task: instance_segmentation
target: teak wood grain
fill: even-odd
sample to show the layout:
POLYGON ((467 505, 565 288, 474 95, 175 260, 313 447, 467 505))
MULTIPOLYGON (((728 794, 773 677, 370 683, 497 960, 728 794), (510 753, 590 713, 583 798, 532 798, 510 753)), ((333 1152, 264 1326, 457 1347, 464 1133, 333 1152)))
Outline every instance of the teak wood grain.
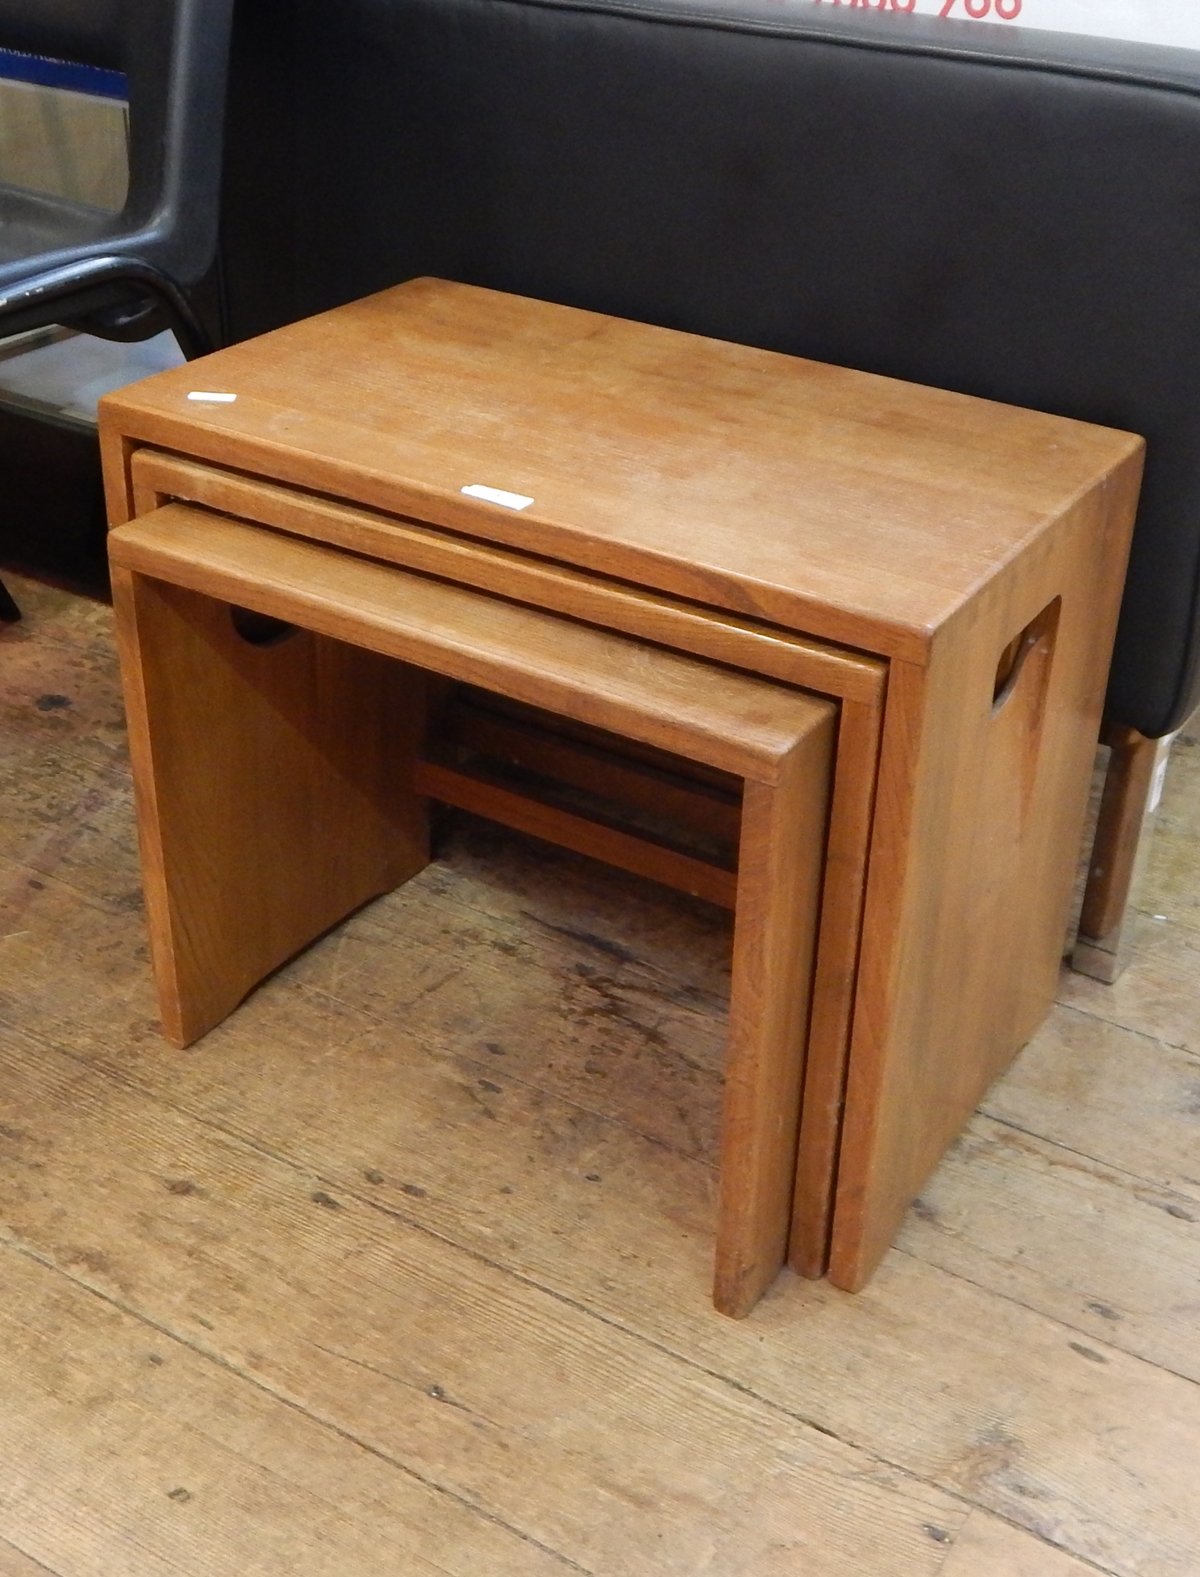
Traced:
POLYGON ((384 654, 694 759, 739 776, 774 783, 799 738, 834 714, 830 703, 742 672, 726 670, 549 614, 178 505, 171 505, 110 533, 110 562, 282 620, 297 622, 333 639, 372 646, 384 654))
MULTIPOLYGON (((113 531, 110 542, 124 652, 152 940, 168 1032, 187 1042, 226 1015, 256 980, 306 942, 318 898, 307 891, 314 848, 330 875, 317 891, 337 890, 348 910, 364 899, 356 852, 371 847, 376 804, 360 807, 343 795, 330 807, 304 772, 313 751, 327 755, 337 777, 361 735, 393 742, 391 783, 415 830, 423 829, 422 792, 463 803, 464 778, 416 758, 425 723, 420 669, 467 681, 745 777, 737 885, 714 1302, 725 1314, 745 1315, 773 1280, 787 1257, 836 714, 831 702, 569 621, 183 506, 170 505, 113 531), (392 692, 351 694, 313 680, 310 645, 316 640, 348 655, 400 659, 392 692), (238 635, 231 605, 306 628, 260 649, 238 635), (293 897, 275 926, 272 905, 281 888, 293 897), (296 697, 280 729, 281 696, 296 697), (243 906, 255 929, 247 936, 238 922, 243 906)), ((501 817, 546 837, 563 828, 509 804, 501 817)), ((424 864, 427 846, 418 835, 400 880, 424 864)), ((672 852, 654 874, 669 880, 686 858, 672 852)), ((490 785, 477 808, 487 812, 504 793, 490 785)), ((703 873, 684 870, 681 886, 703 886, 703 873)), ((599 827, 587 852, 610 853, 599 827)))
POLYGON ((414 875, 429 859, 424 803, 406 779, 405 764, 420 742, 421 675, 373 653, 304 631, 297 634, 286 666, 237 636, 226 608, 174 586, 136 576, 114 561, 112 574, 137 800, 144 889, 164 1033, 179 1046, 189 1044, 227 1014, 261 979, 356 907, 414 875), (269 779, 286 762, 290 792, 272 799, 247 791, 247 784, 269 779))
POLYGON ((203 362, 204 387, 237 394, 232 405, 188 402, 200 370, 185 366, 132 386, 105 403, 105 422, 119 409, 123 437, 497 542, 873 652, 925 662, 929 634, 1074 502, 1079 490, 1137 448, 1137 440, 1077 422, 791 357, 439 280, 418 280, 217 353, 203 362), (462 486, 482 484, 534 498, 522 513, 462 495, 462 486))
POLYGON ((841 705, 838 745, 826 843, 825 880, 813 991, 789 1261, 796 1273, 812 1278, 823 1277, 828 1267, 835 1191, 845 1103, 849 1042, 856 992, 866 868, 871 841, 882 715, 881 696, 874 706, 847 699, 841 705))
POLYGON ((1133 462, 1086 496, 1047 532, 1042 547, 988 585, 937 637, 928 667, 893 663, 881 759, 830 1267, 836 1285, 861 1287, 893 1238, 904 1210, 991 1083, 1046 1016, 1054 1000, 1140 471, 1133 462), (1037 635, 1012 688, 996 696, 998 659, 1026 629, 1037 635))
POLYGON ((879 659, 813 641, 791 631, 694 602, 685 602, 549 560, 532 558, 482 541, 243 476, 151 449, 138 449, 130 461, 132 505, 112 523, 148 513, 169 501, 194 502, 230 515, 518 600, 802 686, 867 704, 879 703, 885 669, 879 659))
POLYGON ((746 782, 743 800, 728 1045, 721 1136, 721 1179, 714 1302, 723 1313, 746 1314, 770 1285, 787 1255, 791 1225, 813 950, 818 920, 821 869, 810 852, 823 844, 828 796, 828 760, 816 744, 807 741, 793 752, 776 786, 746 782))
MULTIPOLYGON (((791 1261, 800 1274, 817 1278, 827 1269, 835 1171, 845 1098, 846 1069, 874 791, 887 668, 881 659, 833 647, 781 628, 630 586, 548 560, 530 558, 489 544, 152 449, 115 445, 108 474, 114 523, 151 512, 174 500, 185 500, 294 534, 510 597, 837 697, 842 701, 829 823, 822 916, 815 968, 791 1261)), ((715 898, 730 901, 723 884, 715 898)))
POLYGON ((529 792, 517 793, 482 772, 459 770, 437 761, 424 760, 417 763, 414 776, 415 787, 430 798, 496 820, 505 825, 670 886, 730 909, 736 907, 737 879, 734 871, 656 841, 546 802, 529 792))
POLYGON ((840 714, 790 1252, 797 1270, 820 1274, 832 1239, 832 1275, 840 1286, 861 1286, 908 1202, 984 1087, 1045 1013, 1061 943, 1088 778, 1084 741, 1094 742, 1141 463, 1140 439, 1047 415, 447 282, 422 279, 211 357, 203 385, 237 394, 233 404, 201 407, 185 399, 200 371, 173 371, 104 400, 100 417, 113 522, 175 497, 482 589, 838 698, 840 714), (1053 644, 1034 642, 1008 695, 1002 696, 1007 650, 1060 598, 1053 644), (522 512, 463 496, 477 482, 533 498, 522 512))
POLYGON ((571 788, 602 794, 617 802, 650 813, 669 817, 700 836, 730 844, 736 843, 740 824, 741 783, 734 776, 712 773, 702 776, 684 768, 680 758, 643 750, 636 753, 616 736, 563 724, 546 713, 488 706, 478 692, 458 692, 438 723, 444 738, 461 749, 541 775, 571 788))

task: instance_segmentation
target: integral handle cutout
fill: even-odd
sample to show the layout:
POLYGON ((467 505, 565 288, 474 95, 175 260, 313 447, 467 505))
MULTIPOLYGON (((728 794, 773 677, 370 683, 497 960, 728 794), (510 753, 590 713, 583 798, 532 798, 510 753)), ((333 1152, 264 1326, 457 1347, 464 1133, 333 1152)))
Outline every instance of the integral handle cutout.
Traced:
POLYGON ((1005 646, 996 669, 987 747, 989 792, 995 796, 986 819, 994 837, 1011 837, 1014 848, 1026 831, 1042 764, 1048 698, 1061 610, 1061 597, 1056 597, 1005 646))
POLYGON ((230 605, 231 622, 236 633, 247 644, 261 648, 270 648, 280 645, 296 633, 298 628, 295 624, 236 605, 230 605))
POLYGON ((1049 661, 1052 655, 1061 609, 1061 597, 1056 597, 1015 637, 1003 649, 997 664, 992 703, 992 716, 997 715, 1016 691, 1024 671, 1035 651, 1040 651, 1045 660, 1044 664, 1034 665, 1043 670, 1042 679, 1048 678, 1049 661))

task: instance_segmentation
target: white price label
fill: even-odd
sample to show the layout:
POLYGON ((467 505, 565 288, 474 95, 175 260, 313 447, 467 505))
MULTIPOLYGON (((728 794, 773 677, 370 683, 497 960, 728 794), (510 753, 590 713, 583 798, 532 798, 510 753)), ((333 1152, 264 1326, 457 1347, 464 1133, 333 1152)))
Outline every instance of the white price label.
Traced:
POLYGON ((820 5, 996 23, 1070 33, 1200 49, 1200 3, 1196 0, 811 0, 820 5))
POLYGON ((479 484, 472 484, 461 487, 460 492, 470 497, 480 499, 518 511, 523 510, 534 502, 534 497, 479 484))

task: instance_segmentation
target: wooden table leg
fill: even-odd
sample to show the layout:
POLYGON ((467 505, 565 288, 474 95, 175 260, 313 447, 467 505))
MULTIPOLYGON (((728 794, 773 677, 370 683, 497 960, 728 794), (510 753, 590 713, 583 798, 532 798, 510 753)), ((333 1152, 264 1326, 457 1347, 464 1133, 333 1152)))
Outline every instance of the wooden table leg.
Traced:
POLYGON ((358 906, 416 874, 428 861, 425 804, 412 788, 412 770, 423 726, 424 677, 419 670, 303 630, 237 631, 228 604, 113 566, 113 589, 128 715, 151 946, 164 1031, 179 1046, 187 1045, 223 1019, 261 979, 358 906))
POLYGON ((834 765, 819 936, 814 967, 813 999, 803 1095, 789 1260, 795 1273, 814 1279, 824 1276, 827 1270, 847 1074, 859 948, 882 721, 881 696, 868 703, 842 700, 834 765))
POLYGON ((834 729, 832 721, 792 750, 774 786, 746 780, 742 816, 721 1153, 721 1177, 714 1297, 718 1311, 737 1317, 747 1314, 781 1269, 786 1255, 791 1221, 813 958, 821 890, 834 729))

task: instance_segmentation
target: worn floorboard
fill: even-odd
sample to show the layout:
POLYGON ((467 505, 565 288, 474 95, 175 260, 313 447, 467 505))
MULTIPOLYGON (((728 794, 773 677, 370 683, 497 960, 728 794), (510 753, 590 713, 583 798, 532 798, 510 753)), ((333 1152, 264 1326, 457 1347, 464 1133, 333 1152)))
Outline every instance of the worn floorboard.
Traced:
POLYGON ((729 921, 714 909, 461 818, 422 877, 362 912, 280 973, 198 1046, 179 1053, 158 1037, 140 909, 130 795, 106 609, 21 582, 26 621, 0 640, 0 1577, 325 1572, 862 1577, 1198 1577, 1200 1562, 1200 973, 1200 748, 1177 745, 1150 881, 1144 947, 1116 989, 1064 975, 1061 1004, 938 1170, 873 1284, 856 1298, 785 1276, 748 1322, 724 1321, 708 1305, 729 921))
POLYGON ((51 1568, 45 1566, 29 1557, 6 1540, 0 1538, 0 1577, 56 1577, 51 1568))
POLYGON ((1088 1577, 1097 1569, 1051 1548, 1045 1543, 1008 1524, 975 1511, 961 1529, 938 1577, 1088 1577))

